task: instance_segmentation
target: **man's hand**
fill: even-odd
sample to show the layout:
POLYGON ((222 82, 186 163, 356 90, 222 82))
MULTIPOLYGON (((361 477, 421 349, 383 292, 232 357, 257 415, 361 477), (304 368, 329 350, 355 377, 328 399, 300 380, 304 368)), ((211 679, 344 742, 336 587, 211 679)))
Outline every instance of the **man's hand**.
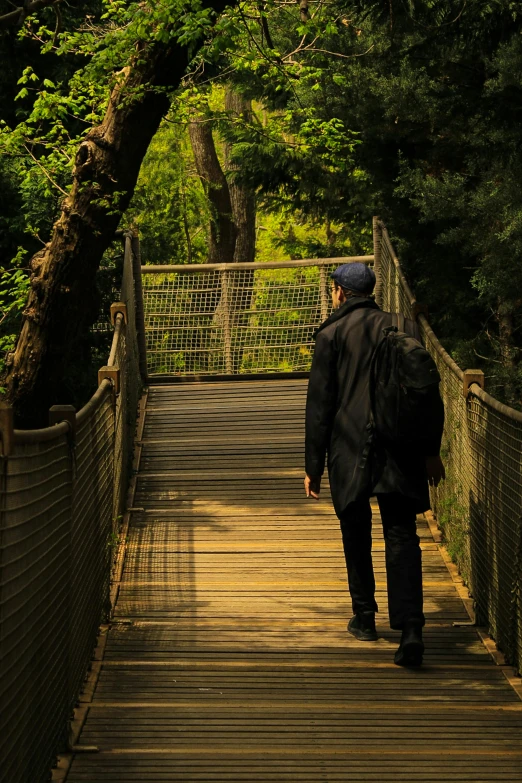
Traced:
POLYGON ((441 481, 445 479, 446 475, 444 466, 440 456, 431 456, 426 458, 426 467, 427 475, 430 486, 437 487, 441 481))
POLYGON ((304 481, 305 492, 307 497, 312 497, 319 500, 320 487, 321 481, 321 477, 311 477, 306 474, 304 481))

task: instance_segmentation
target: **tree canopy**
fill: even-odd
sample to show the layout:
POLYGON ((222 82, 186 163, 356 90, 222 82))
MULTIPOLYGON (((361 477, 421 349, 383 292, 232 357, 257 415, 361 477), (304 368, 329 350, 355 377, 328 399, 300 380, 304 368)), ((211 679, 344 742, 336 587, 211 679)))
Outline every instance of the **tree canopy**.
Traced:
POLYGON ((371 215, 381 214, 394 238, 417 296, 428 302, 437 333, 461 365, 484 367, 490 392, 518 407, 522 396, 522 222, 520 114, 522 110, 522 11, 518 2, 499 0, 478 4, 463 0, 250 0, 236 4, 167 0, 163 3, 99 0, 75 6, 59 3, 33 3, 15 18, 12 4, 0 2, 0 57, 8 64, 0 75, 0 205, 2 268, 2 349, 12 348, 23 321, 22 336, 7 365, 7 388, 22 417, 40 382, 27 362, 27 338, 40 346, 57 381, 42 406, 63 387, 65 358, 95 350, 85 335, 99 314, 100 263, 108 264, 112 237, 119 222, 139 224, 147 263, 206 261, 227 217, 238 225, 237 191, 256 209, 257 257, 355 254, 371 250, 371 215), (74 297, 75 286, 84 292, 77 324, 65 341, 58 339, 59 319, 50 315, 74 297), (202 168, 202 141, 215 154, 213 172, 202 168), (66 266, 67 273, 54 288, 51 282, 66 266), (232 196, 218 204, 218 192, 232 191, 232 196), (226 95, 240 96, 233 105, 226 95))

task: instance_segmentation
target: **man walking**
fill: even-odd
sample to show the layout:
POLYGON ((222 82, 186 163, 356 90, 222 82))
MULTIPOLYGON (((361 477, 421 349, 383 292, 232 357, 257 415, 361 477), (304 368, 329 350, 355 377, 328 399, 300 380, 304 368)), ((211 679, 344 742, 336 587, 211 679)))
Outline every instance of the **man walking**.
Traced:
MULTIPOLYGON (((340 521, 354 615, 348 625, 348 631, 361 641, 376 641, 375 613, 378 609, 375 599, 375 583, 371 552, 371 496, 376 495, 383 523, 390 625, 403 633, 394 660, 397 665, 416 666, 421 665, 424 649, 421 630, 424 624, 422 585, 421 552, 416 529, 416 515, 430 508, 428 483, 435 486, 446 476, 439 454, 444 418, 442 402, 438 393, 430 414, 429 434, 419 433, 413 448, 406 449, 398 444, 382 444, 374 437, 370 391, 371 363, 375 348, 383 338, 383 330, 393 325, 393 316, 380 310, 371 297, 375 284, 375 274, 363 263, 351 263, 340 266, 332 275, 332 295, 335 311, 317 330, 314 356, 309 380, 306 411, 306 465, 305 490, 308 497, 318 498, 327 453, 330 484, 334 507, 340 521)), ((404 320, 404 331, 414 337, 419 337, 415 322, 404 320)))

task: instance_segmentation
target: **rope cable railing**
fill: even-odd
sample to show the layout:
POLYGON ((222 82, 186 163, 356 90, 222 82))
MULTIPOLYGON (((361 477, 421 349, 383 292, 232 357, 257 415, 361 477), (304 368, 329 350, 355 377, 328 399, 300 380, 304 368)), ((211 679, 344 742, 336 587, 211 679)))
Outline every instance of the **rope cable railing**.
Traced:
POLYGON ((437 489, 432 489, 432 507, 445 536, 446 544, 469 588, 474 601, 477 624, 486 626, 509 662, 520 672, 522 665, 522 413, 500 402, 484 390, 484 374, 478 370, 462 370, 442 346, 430 325, 424 307, 417 303, 407 283, 385 226, 377 219, 374 224, 378 302, 386 311, 401 312, 418 321, 424 343, 436 361, 441 377, 441 390, 447 414, 441 454, 446 464, 447 478, 437 489))
POLYGON ((124 267, 120 301, 110 307, 114 331, 108 364, 99 371, 99 387, 83 408, 77 412, 70 406, 54 405, 50 410, 48 428, 26 431, 13 429, 12 411, 3 403, 0 412, 2 455, 0 461, 0 783, 38 783, 46 781, 58 753, 66 749, 69 739, 69 723, 90 664, 101 623, 110 617, 109 588, 131 465, 137 406, 141 391, 135 311, 133 235, 125 235, 124 267))

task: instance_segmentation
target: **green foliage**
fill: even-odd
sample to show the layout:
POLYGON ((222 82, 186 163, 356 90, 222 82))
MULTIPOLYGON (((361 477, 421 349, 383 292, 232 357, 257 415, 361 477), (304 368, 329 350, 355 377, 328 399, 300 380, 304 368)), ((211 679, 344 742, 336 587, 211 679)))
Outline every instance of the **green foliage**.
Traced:
POLYGON ((486 4, 422 0, 405 4, 364 1, 311 5, 311 20, 300 26, 297 12, 272 2, 264 7, 272 40, 270 49, 264 47, 262 30, 251 17, 237 54, 225 59, 241 89, 264 105, 264 117, 247 128, 231 126, 243 178, 258 189, 263 209, 293 208, 295 216, 343 225, 354 249, 373 213, 381 215, 390 228, 419 298, 428 301, 436 330, 453 354, 485 369, 489 389, 509 404, 519 406, 522 398, 522 233, 520 114, 522 82, 522 13, 519 4, 502 0, 486 4))
POLYGON ((234 142, 234 159, 241 167, 241 177, 249 184, 261 183, 260 193, 262 206, 273 207, 290 206, 314 218, 337 220, 342 216, 344 206, 341 202, 346 186, 346 178, 352 175, 354 149, 360 142, 354 133, 338 118, 324 120, 316 116, 315 110, 295 110, 271 114, 265 127, 255 121, 249 125, 222 125, 224 135, 234 142))
POLYGON ((0 376, 4 371, 4 358, 7 352, 13 350, 20 325, 21 314, 25 306, 30 283, 28 269, 23 266, 26 256, 24 249, 20 247, 16 255, 11 261, 8 268, 0 267, 0 376))
POLYGON ((354 224, 338 224, 325 221, 322 216, 314 220, 287 207, 258 212, 258 226, 256 260, 263 261, 308 258, 322 258, 357 255, 371 252, 372 238, 370 227, 366 226, 361 230, 354 224))
POLYGON ((209 211, 207 201, 197 175, 185 123, 179 113, 172 112, 155 137, 144 160, 135 194, 125 218, 128 223, 133 223, 139 228, 142 245, 143 263, 164 264, 196 263, 205 261, 207 254, 209 211))
POLYGON ((453 561, 457 563, 466 584, 470 584, 471 565, 470 560, 470 542, 469 509, 460 501, 458 493, 446 493, 444 499, 437 504, 437 520, 441 528, 448 551, 453 561))

